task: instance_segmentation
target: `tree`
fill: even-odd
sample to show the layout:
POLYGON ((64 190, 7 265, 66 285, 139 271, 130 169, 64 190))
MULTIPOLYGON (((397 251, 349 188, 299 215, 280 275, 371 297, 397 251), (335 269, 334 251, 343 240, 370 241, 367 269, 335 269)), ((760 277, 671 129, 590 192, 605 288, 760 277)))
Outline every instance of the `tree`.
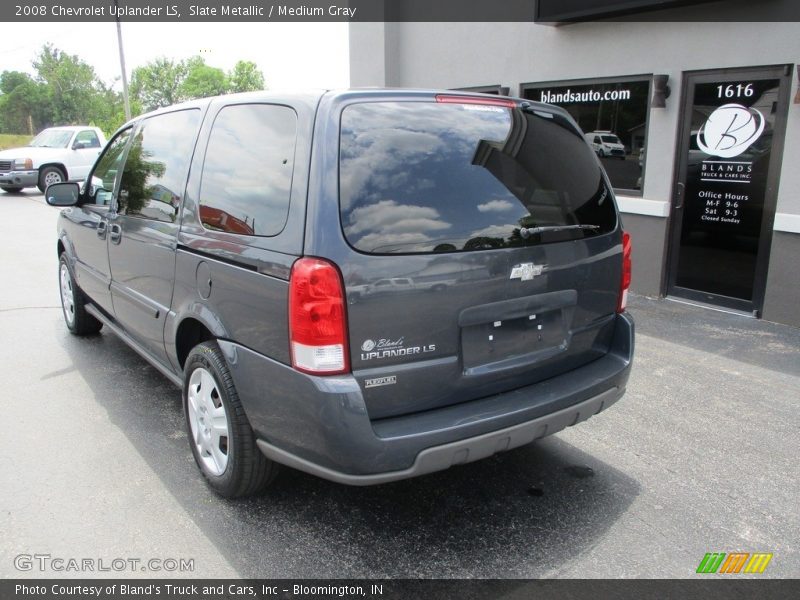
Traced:
POLYGON ((33 81, 31 77, 26 73, 15 71, 4 71, 0 76, 0 93, 5 94, 10 94, 19 86, 33 81))
POLYGON ((98 95, 102 92, 104 87, 96 76, 92 67, 74 55, 69 55, 55 48, 50 44, 46 44, 33 64, 37 72, 39 81, 46 85, 47 93, 52 106, 52 121, 61 125, 87 123, 97 106, 98 95))
POLYGON ((198 58, 192 58, 187 63, 187 75, 180 87, 180 93, 186 99, 202 98, 219 95, 226 93, 228 89, 228 80, 226 75, 222 69, 217 68, 206 65, 202 59, 198 58))
POLYGON ((0 76, 0 131, 11 133, 29 133, 30 125, 36 131, 51 124, 52 109, 45 84, 34 81, 28 74, 14 71, 5 71, 0 76))
POLYGON ((130 91, 132 96, 139 101, 144 110, 149 111, 161 107, 172 105, 182 100, 181 87, 188 73, 187 63, 183 61, 177 62, 162 57, 141 67, 134 69, 132 73, 130 91))
POLYGON ((265 89, 264 76, 255 63, 251 61, 243 61, 239 60, 236 64, 228 76, 229 83, 228 90, 233 93, 239 92, 256 91, 265 89))
POLYGON ((140 104, 144 110, 152 110, 187 100, 224 94, 229 92, 250 91, 264 88, 264 79, 254 62, 239 60, 229 74, 218 68, 207 65, 202 57, 194 57, 181 61, 174 61, 163 57, 133 70, 131 81, 131 94, 140 104))

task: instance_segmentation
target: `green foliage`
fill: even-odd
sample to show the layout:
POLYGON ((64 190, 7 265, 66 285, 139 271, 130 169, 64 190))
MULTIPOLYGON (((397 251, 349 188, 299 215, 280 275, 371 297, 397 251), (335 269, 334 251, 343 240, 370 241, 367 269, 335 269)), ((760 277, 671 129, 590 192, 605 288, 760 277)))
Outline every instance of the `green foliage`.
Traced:
POLYGON ((202 98, 224 94, 228 88, 228 84, 227 77, 223 70, 206 65, 202 60, 189 66, 187 75, 181 85, 180 89, 182 96, 186 99, 202 98))
POLYGON ((31 124, 35 133, 50 123, 52 111, 52 103, 48 93, 46 85, 35 81, 28 74, 17 72, 5 71, 0 76, 0 92, 0 131, 11 133, 30 133, 31 124), (29 124, 29 116, 32 122, 29 124))
POLYGON ((96 76, 92 67, 75 56, 64 53, 47 43, 33 63, 39 79, 46 87, 48 97, 50 101, 53 121, 60 125, 85 123, 88 115, 92 115, 98 107, 98 94, 103 92, 103 85, 96 76))
POLYGON ((130 91, 132 98, 136 98, 141 105, 143 109, 147 111, 177 103, 183 99, 180 92, 181 86, 188 73, 187 63, 183 61, 177 63, 169 59, 163 57, 145 65, 134 69, 132 73, 130 91))
POLYGON ((154 186, 148 185, 151 177, 159 178, 164 176, 165 166, 163 162, 150 160, 151 155, 143 149, 141 130, 137 135, 128 153, 120 184, 120 203, 124 205, 124 210, 132 214, 139 213, 146 205, 148 200, 154 196, 155 192, 154 186))
POLYGON ((220 69, 207 65, 201 57, 194 57, 181 61, 174 61, 163 57, 135 69, 132 74, 131 94, 140 104, 143 109, 147 111, 188 100, 230 93, 265 89, 264 78, 256 64, 250 61, 239 61, 228 74, 220 69))
POLYGON ((99 79, 90 65, 74 55, 67 54, 47 43, 31 63, 36 73, 33 77, 25 73, 6 71, 0 77, 0 131, 11 133, 28 133, 31 124, 34 133, 53 125, 87 124, 99 126, 106 132, 113 131, 122 122, 122 97, 99 79))
POLYGON ((256 64, 250 61, 238 61, 228 76, 229 84, 228 91, 233 93, 240 92, 256 91, 265 89, 265 84, 262 72, 258 69, 256 64))
MULTIPOLYGON (((29 132, 31 124, 34 133, 53 125, 86 124, 98 126, 107 134, 113 133, 125 120, 122 95, 97 77, 92 66, 82 60, 78 56, 65 53, 50 44, 45 44, 33 61, 34 76, 16 71, 5 71, 0 74, 0 132, 20 134, 29 132)), ((180 61, 161 58, 133 70, 130 88, 131 113, 134 115, 187 100, 229 93, 265 89, 263 75, 252 61, 239 61, 229 73, 206 64, 200 56, 180 61)))
POLYGON ((32 80, 28 74, 16 71, 4 71, 0 76, 0 93, 5 94, 10 94, 19 86, 32 81, 32 80))

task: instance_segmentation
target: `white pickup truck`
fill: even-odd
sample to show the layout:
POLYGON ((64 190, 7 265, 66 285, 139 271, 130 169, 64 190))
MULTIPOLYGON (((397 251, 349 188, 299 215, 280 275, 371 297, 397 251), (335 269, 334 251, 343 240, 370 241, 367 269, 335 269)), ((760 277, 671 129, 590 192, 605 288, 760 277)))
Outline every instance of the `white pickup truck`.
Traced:
POLYGON ((67 126, 44 129, 25 147, 0 151, 0 189, 10 193, 18 192, 24 188, 37 186, 43 193, 48 185, 64 181, 81 181, 85 178, 106 142, 105 136, 99 128, 86 126, 67 126))

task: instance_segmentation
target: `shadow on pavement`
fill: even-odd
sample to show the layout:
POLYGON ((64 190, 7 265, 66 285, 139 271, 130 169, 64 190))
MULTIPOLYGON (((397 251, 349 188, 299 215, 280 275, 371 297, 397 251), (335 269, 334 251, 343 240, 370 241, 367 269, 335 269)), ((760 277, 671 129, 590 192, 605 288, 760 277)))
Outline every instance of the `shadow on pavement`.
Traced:
MULTIPOLYGON (((57 335, 100 404, 195 522, 242 577, 538 577, 552 572, 592 546, 622 516, 639 493, 638 482, 555 437, 489 459, 420 478, 375 487, 357 488, 335 484, 286 468, 264 496, 238 501, 221 500, 206 486, 193 461, 184 430, 180 392, 111 333, 79 340, 60 331, 57 335)), ((197 574, 202 576, 203 565, 197 565, 197 574)))

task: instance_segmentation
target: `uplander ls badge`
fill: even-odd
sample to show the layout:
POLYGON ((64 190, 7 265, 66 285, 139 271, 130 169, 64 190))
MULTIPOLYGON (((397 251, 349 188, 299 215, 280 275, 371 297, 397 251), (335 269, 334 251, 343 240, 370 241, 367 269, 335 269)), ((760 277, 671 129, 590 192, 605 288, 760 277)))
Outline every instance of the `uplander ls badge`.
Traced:
POLYGON ((397 339, 383 338, 376 340, 368 339, 363 342, 361 346, 362 351, 361 356, 361 360, 367 361, 368 360, 395 357, 410 356, 434 352, 436 348, 435 344, 429 344, 421 346, 415 346, 409 347, 405 346, 404 336, 397 339))
POLYGON ((521 281, 525 281, 533 279, 536 276, 541 275, 544 269, 544 265, 536 265, 532 263, 523 263, 513 267, 511 272, 510 279, 521 279, 521 281))

